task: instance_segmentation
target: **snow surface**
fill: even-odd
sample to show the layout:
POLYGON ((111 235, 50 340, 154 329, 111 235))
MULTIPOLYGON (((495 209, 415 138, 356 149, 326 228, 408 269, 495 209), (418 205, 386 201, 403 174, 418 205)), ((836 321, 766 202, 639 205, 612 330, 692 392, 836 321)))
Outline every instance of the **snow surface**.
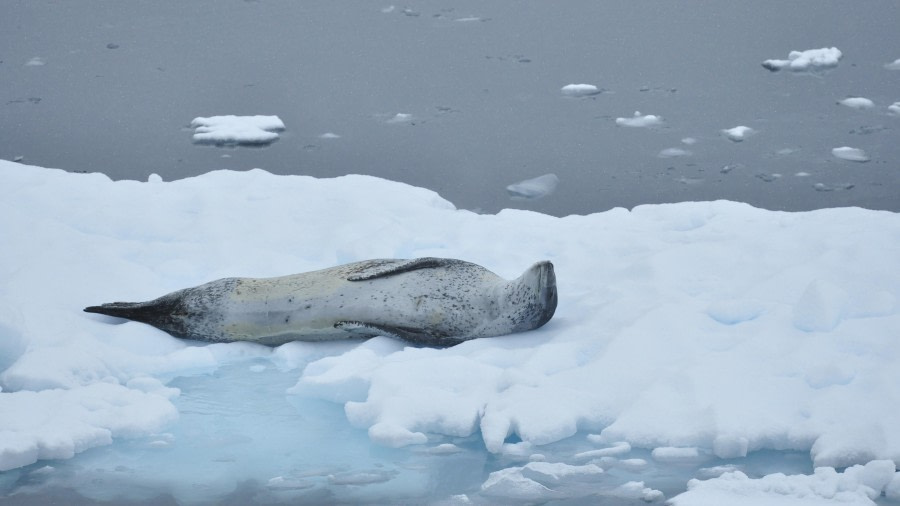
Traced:
POLYGON ((507 192, 511 199, 516 200, 532 200, 542 198, 552 193, 558 185, 559 179, 555 174, 550 173, 534 178, 518 182, 510 185, 506 187, 507 192))
POLYGON ((841 51, 835 47, 828 48, 814 49, 799 51, 791 51, 788 56, 787 60, 770 59, 763 62, 762 66, 770 71, 775 72, 785 69, 798 73, 815 72, 830 69, 836 67, 843 55, 841 51))
POLYGON ((639 111, 635 111, 632 117, 628 118, 622 117, 618 117, 615 121, 617 125, 629 127, 644 128, 658 126, 662 124, 663 120, 660 116, 652 115, 642 115, 639 111))
POLYGON ((749 127, 745 126, 738 126, 731 128, 722 130, 722 132, 726 138, 734 142, 740 142, 749 136, 754 134, 757 132, 755 130, 749 127))
POLYGON ((173 182, 112 181, 102 174, 79 174, 0 161, 0 177, 8 191, 0 206, 0 348, 0 469, 0 491, 29 489, 36 483, 64 483, 101 499, 165 489, 184 502, 207 500, 252 479, 271 497, 359 501, 403 490, 416 499, 438 493, 450 501, 512 502, 522 497, 567 498, 610 496, 652 501, 674 496, 675 504, 759 504, 754 498, 786 504, 871 503, 872 490, 897 498, 900 483, 891 466, 900 460, 900 339, 900 214, 848 208, 799 213, 774 212, 726 201, 651 205, 562 219, 516 209, 485 216, 458 209, 431 191, 362 175, 327 179, 224 170, 173 182), (200 345, 176 339, 146 325, 82 313, 83 306, 117 300, 142 300, 225 276, 276 276, 370 258, 440 256, 474 261, 510 279, 541 258, 555 262, 560 298, 556 317, 538 331, 472 341, 447 349, 419 349, 387 338, 335 343, 292 343, 273 349, 246 343, 200 345), (803 452, 819 470, 788 477, 784 452, 803 452), (436 489, 427 484, 450 470, 461 485, 436 489), (666 484, 669 469, 685 470, 679 485, 666 484), (307 437, 319 446, 295 449, 294 437, 307 437), (63 458, 82 463, 73 479, 63 458), (762 473, 749 469, 760 458, 770 463, 762 473))
POLYGON ((844 160, 858 162, 868 162, 870 159, 868 155, 862 149, 845 146, 843 147, 833 148, 832 151, 833 156, 844 160))
POLYGON ((280 137, 277 132, 285 130, 285 126, 281 119, 276 116, 246 116, 224 115, 225 116, 202 117, 193 118, 190 126, 195 129, 193 142, 203 144, 230 145, 266 145, 275 141, 280 137))

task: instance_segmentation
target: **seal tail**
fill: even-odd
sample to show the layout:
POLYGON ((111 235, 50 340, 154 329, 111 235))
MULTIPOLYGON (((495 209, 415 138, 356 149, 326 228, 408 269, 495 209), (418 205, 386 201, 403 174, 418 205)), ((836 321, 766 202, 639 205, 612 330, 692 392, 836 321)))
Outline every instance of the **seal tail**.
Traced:
POLYGON ((159 304, 153 301, 147 302, 123 302, 105 303, 99 306, 91 306, 84 308, 84 312, 100 314, 147 323, 158 319, 160 312, 159 304))

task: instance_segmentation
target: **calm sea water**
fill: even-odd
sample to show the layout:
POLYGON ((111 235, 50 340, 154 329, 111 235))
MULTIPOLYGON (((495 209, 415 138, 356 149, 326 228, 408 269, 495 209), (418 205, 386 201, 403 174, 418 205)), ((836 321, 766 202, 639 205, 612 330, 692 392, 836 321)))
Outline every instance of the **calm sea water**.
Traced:
POLYGON ((900 212, 900 116, 887 115, 887 106, 900 100, 900 73, 883 67, 900 57, 900 3, 893 0, 849 1, 524 2, 425 1, 396 4, 369 1, 307 2, 226 0, 119 2, 88 0, 69 2, 9 0, 0 4, 0 157, 73 171, 101 171, 116 179, 145 179, 153 172, 170 181, 219 169, 245 170, 257 167, 276 173, 329 177, 352 173, 369 174, 433 189, 459 207, 488 212, 512 206, 558 215, 590 213, 620 206, 691 200, 732 199, 771 209, 799 210, 852 205, 900 212), (288 128, 270 147, 233 149, 194 145, 188 125, 195 116, 276 114, 288 128), (768 58, 786 58, 789 51, 836 46, 845 54, 836 70, 817 76, 770 73, 759 64, 768 58), (506 185, 550 172, 560 176, 556 193, 535 201, 510 201, 506 185), (664 126, 653 130, 616 127, 615 118, 631 116, 635 111, 663 116, 664 126), (559 88, 571 83, 594 84, 606 92, 578 99, 564 97, 559 88), (861 147, 872 159, 866 164, 833 158, 832 147, 861 147), (759 132, 741 143, 726 141, 719 130, 742 124, 759 132), (848 95, 873 99, 876 108, 860 111, 836 104, 848 95), (674 146, 691 151, 691 157, 660 158, 660 151, 674 146), (388 123, 398 113, 413 115, 409 123, 388 123), (319 138, 330 131, 340 138, 319 138))

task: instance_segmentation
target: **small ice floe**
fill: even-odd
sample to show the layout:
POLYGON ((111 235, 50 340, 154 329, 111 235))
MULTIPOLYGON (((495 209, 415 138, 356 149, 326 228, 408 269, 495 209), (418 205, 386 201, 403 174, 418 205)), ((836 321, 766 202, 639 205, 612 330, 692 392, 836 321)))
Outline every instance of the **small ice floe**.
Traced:
POLYGON ((665 463, 675 463, 694 462, 702 460, 706 458, 696 447, 659 447, 652 450, 651 455, 655 461, 665 463))
POLYGON ((522 181, 512 184, 506 187, 507 192, 511 199, 516 200, 534 200, 542 198, 552 193, 558 185, 559 179, 555 174, 551 173, 534 178, 522 181))
POLYGON ((33 57, 25 63, 25 66, 42 66, 46 64, 45 60, 43 58, 39 57, 33 57))
POLYGON ((696 144, 697 140, 697 139, 690 137, 686 137, 681 140, 682 143, 686 145, 691 145, 696 144))
POLYGON ((868 162, 870 159, 868 155, 861 149, 844 146, 832 149, 832 154, 837 158, 849 161, 858 162, 868 162))
POLYGON ((900 59, 898 59, 890 63, 885 64, 884 67, 885 68, 889 70, 900 70, 900 59))
POLYGON ((891 114, 900 116, 900 102, 895 102, 887 108, 889 112, 891 114))
POLYGON ((633 127, 649 127, 658 126, 663 123, 662 117, 654 115, 641 115, 640 111, 635 111, 633 116, 630 118, 626 118, 620 117, 615 120, 616 124, 620 126, 633 127))
POLYGON ((569 84, 562 87, 561 92, 564 96, 573 97, 583 97, 596 95, 602 93, 601 89, 594 85, 588 84, 569 84))
POLYGON ((811 176, 811 174, 807 172, 801 171, 796 173, 795 172, 795 177, 807 177, 811 176))
POLYGON ((411 123, 414 118, 412 114, 404 113, 398 113, 386 121, 387 124, 400 124, 411 123))
POLYGON ((840 105, 846 106, 851 108, 860 110, 865 109, 870 109, 874 107, 874 102, 869 99, 861 97, 849 97, 844 99, 837 102, 840 105))
POLYGON ((745 126, 738 126, 731 128, 722 130, 723 135, 729 140, 733 142, 741 142, 747 137, 756 133, 755 129, 745 126))
POLYGON ((756 178, 768 183, 781 179, 782 175, 778 173, 757 173, 755 176, 756 178))
POLYGON ((397 8, 393 5, 388 5, 390 6, 383 7, 381 10, 382 13, 388 14, 393 12, 397 8))
POLYGON ((830 69, 836 67, 842 56, 842 52, 834 46, 830 48, 813 49, 802 51, 791 51, 788 56, 787 60, 770 59, 763 62, 762 66, 770 71, 775 72, 786 69, 795 72, 812 72, 830 69))
POLYGON ((322 134, 318 137, 321 139, 337 139, 341 137, 340 135, 331 132, 327 132, 322 134))
POLYGON ((680 148, 667 148, 659 151, 658 157, 663 158, 683 157, 692 155, 691 151, 680 148))
POLYGON ((195 131, 193 138, 194 142, 200 144, 231 145, 253 145, 258 146, 270 144, 280 138, 277 132, 285 130, 284 122, 277 116, 246 116, 224 115, 226 116, 198 117, 192 120, 191 126, 195 131))
POLYGON ((24 156, 20 155, 13 157, 13 162, 21 162, 24 160, 24 156))
POLYGON ((812 186, 816 191, 823 192, 827 192, 848 190, 852 189, 856 185, 849 183, 829 184, 821 183, 817 183, 812 186))
POLYGON ((725 165, 720 169, 720 173, 725 174, 729 173, 735 169, 740 169, 746 167, 742 164, 737 163, 735 164, 731 164, 725 165))
POLYGON ((635 499, 640 500, 646 503, 652 503, 660 501, 664 498, 664 494, 660 491, 645 486, 644 482, 640 481, 629 481, 613 490, 611 495, 625 499, 635 499))

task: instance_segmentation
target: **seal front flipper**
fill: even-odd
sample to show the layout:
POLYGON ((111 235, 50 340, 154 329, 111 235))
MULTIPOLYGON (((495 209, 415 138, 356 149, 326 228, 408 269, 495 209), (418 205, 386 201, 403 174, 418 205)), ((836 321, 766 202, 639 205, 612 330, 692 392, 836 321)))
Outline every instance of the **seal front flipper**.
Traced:
POLYGON ((418 329, 406 328, 356 321, 340 321, 333 326, 336 328, 350 333, 360 337, 369 338, 377 336, 384 336, 402 340, 413 344, 433 347, 440 346, 447 347, 457 345, 465 340, 447 336, 436 336, 425 333, 418 329))
POLYGON ((425 257, 421 258, 406 260, 374 260, 366 262, 346 278, 349 281, 364 281, 416 270, 421 269, 441 267, 460 263, 463 262, 459 260, 433 257, 425 257))

